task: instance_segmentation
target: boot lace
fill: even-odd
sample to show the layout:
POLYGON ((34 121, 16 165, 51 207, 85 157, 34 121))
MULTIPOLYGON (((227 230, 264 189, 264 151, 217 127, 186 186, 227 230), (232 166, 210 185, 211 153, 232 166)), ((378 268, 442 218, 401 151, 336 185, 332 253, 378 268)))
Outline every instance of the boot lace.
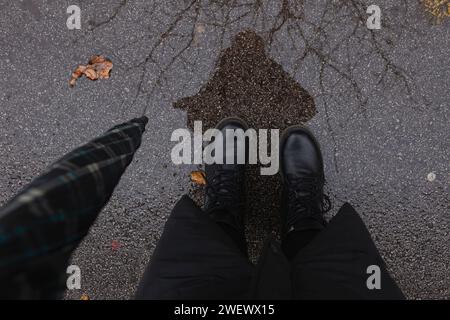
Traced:
POLYGON ((208 194, 209 200, 215 209, 225 209, 238 208, 242 204, 238 202, 240 198, 239 195, 240 190, 237 188, 238 184, 238 177, 239 173, 235 170, 228 170, 222 166, 220 166, 214 170, 214 175, 208 179, 205 192, 208 194))
POLYGON ((316 219, 323 219, 323 214, 327 212, 331 209, 331 202, 329 196, 324 194, 323 191, 324 178, 321 176, 306 176, 298 177, 288 176, 289 189, 288 200, 288 205, 289 207, 287 219, 287 225, 291 227, 295 226, 299 220, 308 217, 316 219))

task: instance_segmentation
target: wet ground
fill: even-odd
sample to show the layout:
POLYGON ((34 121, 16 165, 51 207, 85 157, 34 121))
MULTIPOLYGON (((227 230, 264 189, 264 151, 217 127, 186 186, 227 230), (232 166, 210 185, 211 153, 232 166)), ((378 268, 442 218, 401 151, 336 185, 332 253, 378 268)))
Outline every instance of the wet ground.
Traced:
MULTIPOLYGON (((81 8, 82 30, 68 30, 66 8, 73 2, 25 0, 0 3, 0 161, 0 205, 5 202, 54 160, 115 124, 145 113, 150 119, 142 146, 107 206, 71 261, 82 269, 82 289, 68 292, 67 299, 78 299, 85 292, 93 299, 127 299, 132 297, 140 277, 151 256, 171 208, 179 197, 190 190, 189 173, 196 166, 175 166, 170 159, 172 130, 190 126, 194 120, 202 120, 205 126, 213 125, 223 116, 240 115, 254 128, 283 128, 296 123, 305 123, 313 130, 321 144, 326 166, 327 190, 333 201, 332 217, 344 201, 352 203, 362 216, 392 274, 408 297, 413 299, 450 298, 449 141, 450 61, 449 54, 450 19, 437 24, 417 1, 405 2, 376 1, 382 11, 382 29, 370 31, 366 27, 366 8, 370 3, 362 1, 315 1, 302 5, 303 1, 238 1, 227 3, 212 1, 77 1, 81 8), (68 86, 70 74, 78 64, 84 64, 93 54, 104 54, 114 62, 111 78, 94 82, 81 78, 73 89, 68 86)), ((259 177, 254 169, 250 171, 248 235, 253 260, 267 234, 276 229, 278 177, 259 177)))

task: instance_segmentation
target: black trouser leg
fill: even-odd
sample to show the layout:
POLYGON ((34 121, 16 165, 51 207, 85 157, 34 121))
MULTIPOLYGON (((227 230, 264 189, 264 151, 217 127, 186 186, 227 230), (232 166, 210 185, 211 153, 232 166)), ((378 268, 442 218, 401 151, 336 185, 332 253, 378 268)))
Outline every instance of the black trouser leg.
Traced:
POLYGON ((238 299, 247 297, 252 277, 253 267, 236 243, 228 234, 205 213, 192 202, 188 197, 184 196, 177 204, 166 224, 164 230, 138 289, 137 299, 238 299))
MULTIPOLYGON (((248 255, 247 244, 245 236, 245 231, 243 227, 242 230, 238 230, 234 227, 226 223, 222 222, 216 222, 225 233, 232 239, 235 244, 243 254, 247 256, 248 255)), ((218 211, 214 211, 215 215, 225 215, 230 214, 225 210, 222 210, 218 211)))
POLYGON ((295 231, 288 233, 282 243, 282 248, 284 253, 289 260, 293 259, 301 249, 311 242, 316 235, 320 233, 321 230, 306 230, 304 231, 295 231))
POLYGON ((294 298, 301 299, 404 299, 404 295, 387 271, 385 264, 359 215, 349 204, 345 204, 327 226, 321 231, 305 246, 300 250, 292 261, 292 279, 294 291, 294 298), (371 265, 379 268, 380 289, 372 288, 367 283, 373 272, 369 272, 371 265))

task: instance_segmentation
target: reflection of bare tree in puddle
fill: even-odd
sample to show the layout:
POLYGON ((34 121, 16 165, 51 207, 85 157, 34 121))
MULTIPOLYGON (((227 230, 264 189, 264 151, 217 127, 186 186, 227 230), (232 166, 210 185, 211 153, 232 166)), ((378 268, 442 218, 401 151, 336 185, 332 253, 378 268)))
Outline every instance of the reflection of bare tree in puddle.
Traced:
MULTIPOLYGON (((308 121, 315 113, 314 101, 308 93, 283 70, 281 66, 266 55, 263 39, 250 30, 238 34, 230 47, 221 54, 215 73, 207 84, 195 96, 182 99, 176 103, 175 107, 187 110, 189 128, 193 129, 193 122, 201 120, 206 128, 214 127, 222 118, 230 116, 238 116, 244 119, 251 128, 259 129, 266 128, 274 128, 283 129, 290 125, 308 121)), ((278 221, 279 199, 279 180, 277 176, 261 176, 259 168, 249 165, 247 177, 247 201, 249 224, 251 228, 249 244, 261 244, 258 240, 262 238, 276 226, 278 221)), ((255 245, 250 245, 251 250, 255 249, 255 245)))
MULTIPOLYGON (((368 97, 366 87, 374 86, 403 92, 408 97, 415 93, 414 82, 408 73, 392 59, 390 53, 401 35, 413 31, 413 23, 407 19, 411 11, 414 17, 413 7, 418 3, 410 4, 405 0, 383 7, 383 22, 381 31, 367 29, 366 24, 367 15, 366 10, 372 2, 361 0, 324 0, 313 2, 298 0, 215 1, 211 0, 193 0, 180 2, 160 1, 145 6, 142 17, 135 18, 138 23, 154 19, 158 21, 161 27, 157 33, 153 33, 148 25, 149 32, 125 41, 118 46, 114 53, 115 58, 119 61, 118 66, 129 72, 139 71, 140 79, 136 91, 124 104, 133 104, 142 96, 146 96, 149 102, 155 93, 155 89, 164 89, 164 85, 170 85, 170 73, 185 68, 189 72, 195 71, 196 63, 189 54, 195 51, 200 33, 214 34, 214 39, 209 39, 208 46, 213 48, 217 54, 224 48, 226 42, 242 30, 253 29, 261 35, 273 56, 289 52, 289 72, 295 76, 307 67, 318 76, 314 87, 318 88, 318 94, 329 102, 325 105, 355 105, 355 109, 346 110, 350 118, 364 113, 368 97), (134 50, 143 53, 129 61, 129 53, 134 50)), ((125 0, 113 12, 112 18, 102 22, 99 26, 104 27, 109 21, 114 22, 128 4, 125 0)), ((348 121, 344 121, 338 125, 343 125, 348 121)))
MULTIPOLYGON (((196 72, 196 62, 192 60, 190 54, 195 51, 201 33, 207 32, 216 35, 208 40, 208 46, 215 48, 217 55, 224 48, 224 44, 242 30, 255 30, 263 39, 268 52, 282 62, 285 69, 296 79, 309 79, 308 86, 316 99, 316 103, 321 105, 333 150, 334 166, 335 172, 339 172, 338 159, 339 143, 336 133, 351 123, 355 119, 363 117, 366 122, 368 100, 376 93, 402 95, 413 102, 420 97, 420 88, 416 88, 413 79, 391 55, 402 34, 414 32, 414 24, 409 21, 409 13, 413 6, 403 1, 383 7, 383 19, 382 30, 369 30, 366 26, 367 15, 366 10, 371 1, 357 0, 325 0, 314 2, 307 2, 299 0, 214 1, 204 0, 194 0, 183 4, 171 5, 163 11, 167 18, 167 27, 149 48, 148 54, 130 67, 140 69, 141 77, 134 97, 130 100, 125 101, 124 105, 134 104, 140 96, 148 98, 144 108, 144 114, 157 88, 164 91, 164 87, 170 84, 170 73, 185 68, 187 73, 196 72), (173 53, 169 58, 159 64, 157 53, 166 49, 172 47, 173 53), (156 65, 156 72, 150 72, 156 65), (339 113, 339 118, 333 117, 339 113)), ((142 45, 138 37, 132 42, 142 45)), ((249 101, 244 99, 241 105, 249 101)), ((121 47, 128 48, 126 43, 121 47)))

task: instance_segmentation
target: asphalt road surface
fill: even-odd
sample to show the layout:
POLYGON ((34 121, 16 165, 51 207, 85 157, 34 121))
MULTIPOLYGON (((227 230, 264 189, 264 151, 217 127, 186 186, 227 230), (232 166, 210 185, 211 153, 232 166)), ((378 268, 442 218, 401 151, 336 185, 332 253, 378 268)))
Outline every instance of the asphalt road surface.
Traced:
MULTIPOLYGON (((389 1, 314 1, 302 6, 300 1, 263 1, 261 7, 244 0, 221 5, 212 1, 121 1, 0 0, 0 205, 4 203, 56 159, 114 125, 145 113, 150 119, 141 147, 110 201, 71 260, 82 270, 82 289, 67 292, 66 299, 78 299, 85 293, 92 299, 131 299, 144 269, 151 256, 174 202, 184 193, 199 194, 189 181, 189 174, 196 166, 174 165, 170 158, 172 130, 189 127, 194 119, 212 125, 225 115, 239 115, 256 128, 282 128, 295 123, 305 123, 313 130, 321 144, 326 166, 327 190, 333 201, 332 217, 344 201, 351 202, 360 213, 395 279, 409 299, 450 299, 450 213, 449 184, 450 18, 444 18, 438 23, 417 0, 399 4, 389 1), (68 84, 70 75, 77 65, 86 63, 93 54, 103 54, 114 62, 111 79, 92 81, 82 77, 72 89, 68 84), (369 30, 365 23, 368 16, 365 10, 370 3, 380 5, 382 16, 381 30, 369 30), (69 30, 66 25, 68 5, 81 7, 81 30, 69 30)), ((252 208, 249 213, 247 230, 252 259, 256 262, 262 243, 267 235, 277 229, 277 177, 262 177, 253 173, 249 190, 252 208)))

